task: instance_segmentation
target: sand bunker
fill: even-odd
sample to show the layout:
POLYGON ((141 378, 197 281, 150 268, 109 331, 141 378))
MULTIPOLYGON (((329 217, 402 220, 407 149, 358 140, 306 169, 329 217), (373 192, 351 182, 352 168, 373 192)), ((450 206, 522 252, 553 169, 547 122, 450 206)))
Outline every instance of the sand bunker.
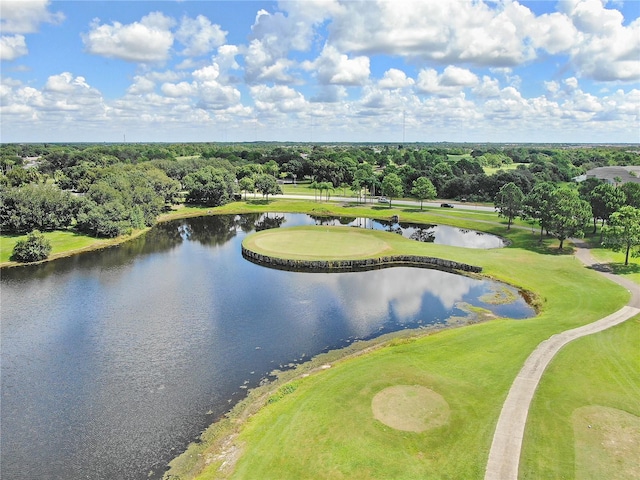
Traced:
POLYGON ((377 393, 372 400, 372 410, 375 418, 386 425, 398 430, 414 432, 420 432, 444 425, 449 421, 450 410, 448 404, 441 395, 423 386, 396 385, 385 389, 377 393))
POLYGON ((575 443, 576 478, 585 480, 590 479, 606 479, 610 480, 640 478, 640 421, 640 417, 617 409, 593 405, 576 409, 572 415, 575 443))

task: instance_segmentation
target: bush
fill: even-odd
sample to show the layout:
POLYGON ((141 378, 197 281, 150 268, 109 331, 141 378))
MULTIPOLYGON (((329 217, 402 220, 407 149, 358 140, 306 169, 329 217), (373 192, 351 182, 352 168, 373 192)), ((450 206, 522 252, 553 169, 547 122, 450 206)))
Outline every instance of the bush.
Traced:
POLYGON ((52 247, 49 241, 37 229, 28 234, 26 240, 21 240, 17 242, 13 250, 12 259, 19 262, 33 262, 46 259, 49 255, 52 247))

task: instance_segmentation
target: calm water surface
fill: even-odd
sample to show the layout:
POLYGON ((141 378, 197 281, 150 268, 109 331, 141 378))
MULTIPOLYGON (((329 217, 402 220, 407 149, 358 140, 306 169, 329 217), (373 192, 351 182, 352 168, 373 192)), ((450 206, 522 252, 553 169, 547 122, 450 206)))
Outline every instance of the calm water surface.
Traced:
MULTIPOLYGON (((477 299, 498 287, 496 283, 428 269, 402 268, 335 274, 285 272, 256 265, 241 258, 240 244, 246 233, 259 229, 320 222, 306 215, 258 215, 196 218, 159 225, 145 236, 118 247, 35 266, 3 270, 1 281, 1 477, 8 479, 140 479, 161 477, 167 463, 206 427, 274 369, 362 339, 405 328, 413 328, 443 321, 450 316, 464 314, 456 306, 464 302, 486 307, 505 317, 524 318, 534 314, 522 299, 510 305, 488 306, 477 299)), ((372 228, 410 228, 383 224, 372 228)))

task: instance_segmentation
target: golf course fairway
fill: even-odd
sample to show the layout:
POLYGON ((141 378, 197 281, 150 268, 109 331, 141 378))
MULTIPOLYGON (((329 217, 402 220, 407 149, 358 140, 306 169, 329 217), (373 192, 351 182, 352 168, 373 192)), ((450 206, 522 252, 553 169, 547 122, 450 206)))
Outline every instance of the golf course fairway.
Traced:
MULTIPOLYGON (((521 366, 538 344, 556 333, 593 322, 619 309, 629 300, 629 292, 582 265, 574 256, 536 243, 535 236, 523 230, 504 233, 512 243, 509 248, 477 250, 415 242, 387 232, 359 232, 343 227, 336 237, 318 235, 317 246, 309 247, 315 240, 294 226, 284 237, 254 236, 260 241, 246 244, 261 254, 308 260, 325 260, 407 254, 443 258, 483 267, 483 275, 510 283, 532 294, 540 314, 529 320, 500 319, 456 328, 414 332, 355 345, 344 352, 329 352, 280 375, 278 381, 252 391, 247 399, 203 434, 202 440, 173 461, 166 478, 313 479, 452 479, 483 479, 496 422, 509 389, 521 366)), ((638 316, 622 326, 594 335, 592 340, 581 340, 577 346, 603 346, 597 339, 606 338, 607 368, 596 369, 581 360, 590 350, 571 347, 551 364, 554 374, 549 380, 562 379, 558 390, 545 388, 542 404, 535 402, 528 421, 535 427, 526 434, 520 478, 576 478, 575 458, 585 457, 573 435, 575 420, 596 397, 598 406, 621 410, 640 417, 640 406, 636 401, 640 385, 637 370, 637 347, 640 336, 640 322, 638 316), (550 465, 537 453, 561 452, 566 458, 550 465), (563 402, 561 411, 552 407, 571 390, 571 402, 563 402), (581 380, 586 373, 590 381, 581 380)))

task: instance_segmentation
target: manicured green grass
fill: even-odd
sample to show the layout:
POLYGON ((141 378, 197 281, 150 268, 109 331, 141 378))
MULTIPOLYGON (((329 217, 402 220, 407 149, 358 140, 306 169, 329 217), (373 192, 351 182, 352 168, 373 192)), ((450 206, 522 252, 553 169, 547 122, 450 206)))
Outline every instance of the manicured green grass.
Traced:
POLYGON ((296 259, 328 260, 333 259, 357 259, 388 254, 392 248, 389 242, 396 239, 387 232, 377 232, 373 235, 371 231, 342 227, 317 227, 305 226, 262 231, 246 238, 242 245, 255 252, 274 257, 296 259))
MULTIPOLYGON (((570 253, 571 249, 560 252, 550 246, 558 243, 547 239, 539 246, 537 231, 514 229, 508 232, 495 214, 483 212, 481 217, 463 211, 442 213, 436 209, 424 212, 354 206, 322 205, 306 202, 304 206, 308 213, 321 208, 327 214, 354 216, 383 216, 399 213, 403 220, 451 224, 467 228, 475 228, 506 236, 513 244, 508 249, 476 250, 415 242, 400 242, 397 247, 408 253, 446 258, 484 267, 483 274, 502 280, 534 293, 540 313, 536 318, 522 321, 500 320, 440 332, 410 341, 397 341, 365 355, 333 364, 332 368, 296 381, 294 389, 260 410, 242 427, 237 442, 243 449, 235 471, 217 471, 224 458, 214 458, 205 444, 196 445, 175 463, 183 469, 174 471, 188 478, 187 470, 198 471, 197 461, 188 461, 189 455, 201 461, 210 460, 210 464, 197 478, 436 478, 482 478, 496 421, 510 385, 526 358, 540 342, 555 333, 594 321, 620 308, 628 299, 628 292, 581 265, 570 253), (371 410, 371 400, 378 391, 390 385, 423 385, 443 396, 451 410, 450 421, 446 426, 420 433, 402 432, 385 426, 374 419, 371 410)), ((220 428, 218 437, 213 432, 204 436, 215 441, 238 427, 232 422, 220 428)), ((271 210, 300 209, 303 205, 277 200, 271 210)), ((561 466, 557 478, 571 478, 571 472, 561 466)), ((600 370, 601 389, 611 380, 600 370)), ((266 403, 266 397, 256 404, 266 403)))
POLYGON ((630 256, 628 265, 624 265, 625 256, 624 252, 614 252, 610 250, 602 248, 593 248, 591 251, 592 255, 600 262, 609 264, 615 273, 630 279, 636 283, 640 284, 640 257, 632 257, 630 256))
MULTIPOLYGON (((626 322, 603 332, 576 340, 560 351, 543 376, 530 410, 524 440, 520 471, 520 479, 561 478, 637 478, 640 473, 640 462, 638 458, 638 433, 634 428, 636 444, 629 444, 631 432, 628 425, 620 425, 614 442, 585 452, 584 442, 580 443, 575 436, 572 415, 581 407, 606 407, 619 410, 640 419, 640 359, 638 349, 640 345, 640 315, 626 322), (635 476, 618 471, 610 458, 615 451, 622 449, 621 454, 633 455, 626 460, 635 463, 635 476), (576 458, 584 457, 586 453, 593 470, 585 471, 584 465, 576 464, 576 458), (599 469, 601 474, 604 466, 607 473, 603 476, 597 474, 599 469)), ((588 433, 595 434, 601 425, 593 424, 589 433, 589 425, 577 425, 588 433)))
MULTIPOLYGON (((80 234, 70 231, 55 231, 53 232, 44 232, 45 239, 49 240, 52 246, 51 256, 58 256, 62 254, 97 246, 103 246, 112 243, 107 240, 102 240, 80 234)), ((14 246, 20 240, 26 239, 26 235, 14 236, 1 235, 0 238, 0 264, 10 261, 14 246)))

